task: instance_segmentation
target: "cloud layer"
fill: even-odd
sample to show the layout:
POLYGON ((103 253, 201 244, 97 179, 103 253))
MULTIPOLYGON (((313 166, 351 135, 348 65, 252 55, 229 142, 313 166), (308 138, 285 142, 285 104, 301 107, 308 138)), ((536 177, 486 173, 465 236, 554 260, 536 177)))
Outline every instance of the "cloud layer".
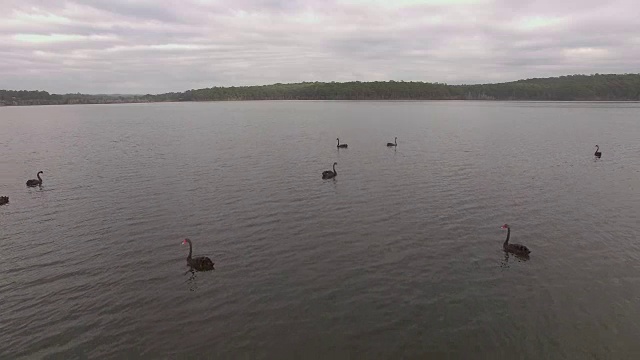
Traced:
POLYGON ((63 1, 35 0, 0 0, 0 60, 0 89, 40 89, 60 93, 157 93, 215 86, 249 85, 307 81, 334 81, 413 80, 456 84, 504 81, 579 73, 637 73, 640 63, 640 7, 635 0, 613 0, 606 2, 590 0, 392 0, 236 0, 232 1, 182 0, 73 0, 63 1))

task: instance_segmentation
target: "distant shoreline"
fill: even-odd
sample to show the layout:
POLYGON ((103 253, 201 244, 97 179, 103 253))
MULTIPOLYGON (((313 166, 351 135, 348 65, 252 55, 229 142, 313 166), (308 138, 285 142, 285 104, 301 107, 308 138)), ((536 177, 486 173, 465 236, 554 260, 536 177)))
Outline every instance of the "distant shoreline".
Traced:
POLYGON ((442 83, 391 81, 359 82, 311 82, 249 86, 215 87, 160 94, 130 95, 51 94, 45 91, 7 90, 0 90, 0 106, 60 105, 183 102, 229 101, 284 100, 388 101, 433 101, 456 100, 511 101, 558 101, 617 102, 640 101, 640 74, 596 74, 592 75, 573 75, 549 78, 538 78, 491 84, 463 85, 449 85, 442 83))
POLYGON ((181 101, 138 101, 116 102, 104 102, 68 103, 53 103, 49 104, 45 103, 37 104, 0 104, 0 108, 5 107, 24 107, 47 106, 65 106, 88 105, 112 105, 135 104, 188 103, 232 102, 258 102, 279 101, 302 102, 395 102, 425 102, 430 101, 437 102, 525 102, 536 103, 536 102, 559 103, 640 103, 640 100, 529 100, 509 99, 505 100, 499 99, 410 99, 366 99, 362 100, 338 99, 330 99, 326 100, 320 99, 297 99, 293 100, 287 99, 252 99, 250 100, 203 100, 181 101))

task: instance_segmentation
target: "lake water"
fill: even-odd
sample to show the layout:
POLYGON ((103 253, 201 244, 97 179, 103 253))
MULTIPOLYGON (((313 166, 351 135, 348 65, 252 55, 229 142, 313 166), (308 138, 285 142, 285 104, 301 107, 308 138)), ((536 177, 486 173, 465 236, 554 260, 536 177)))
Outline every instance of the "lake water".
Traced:
POLYGON ((628 359, 640 357, 640 103, 430 102, 263 102, 178 103, 0 108, 0 195, 10 196, 10 203, 0 207, 0 358, 256 358, 383 359, 415 358, 628 359), (194 241, 194 253, 212 257, 216 271, 188 274, 185 259, 189 249, 180 244, 186 236, 194 241), (524 244, 533 251, 528 262, 502 252, 504 222, 512 226, 511 242, 524 244), (24 182, 44 170, 42 188, 27 188, 24 182), (334 161, 338 163, 336 180, 320 179, 334 161), (594 159, 594 144, 601 145, 602 159, 594 159), (350 148, 336 150, 336 136, 350 148), (397 150, 384 146, 398 136, 397 150))

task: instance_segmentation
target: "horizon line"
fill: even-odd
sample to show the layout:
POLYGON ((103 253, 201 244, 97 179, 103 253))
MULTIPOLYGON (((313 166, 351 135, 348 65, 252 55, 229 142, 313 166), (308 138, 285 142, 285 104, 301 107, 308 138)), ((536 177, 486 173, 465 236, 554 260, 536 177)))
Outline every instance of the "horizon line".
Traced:
POLYGON ((84 93, 78 92, 56 93, 51 93, 46 90, 37 89, 33 90, 22 89, 18 90, 8 89, 0 89, 0 91, 43 91, 53 95, 76 95, 107 96, 135 96, 158 95, 174 93, 181 93, 194 90, 217 88, 236 88, 259 87, 278 85, 284 85, 307 84, 318 83, 327 84, 334 83, 338 84, 353 83, 385 83, 396 82, 417 83, 438 84, 448 86, 466 86, 489 85, 494 85, 510 83, 521 81, 541 79, 558 79, 563 77, 578 76, 635 75, 640 75, 640 73, 595 73, 591 74, 573 74, 544 77, 522 78, 514 80, 489 83, 473 83, 451 84, 446 83, 416 80, 383 80, 363 81, 359 80, 343 81, 306 81, 281 83, 279 82, 267 84, 214 86, 199 88, 192 88, 187 90, 166 92, 154 93, 84 93))

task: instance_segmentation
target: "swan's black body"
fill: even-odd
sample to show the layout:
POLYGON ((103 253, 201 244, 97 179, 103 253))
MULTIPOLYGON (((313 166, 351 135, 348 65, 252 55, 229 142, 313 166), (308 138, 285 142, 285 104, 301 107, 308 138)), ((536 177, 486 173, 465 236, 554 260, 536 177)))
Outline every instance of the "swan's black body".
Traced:
POLYGON ((397 147, 397 137, 395 137, 394 142, 395 143, 387 143, 387 147, 397 147))
POLYGON ((339 139, 338 137, 337 139, 337 143, 338 141, 337 148, 348 148, 348 145, 346 144, 340 144, 339 139))
POLYGON ((192 268, 198 271, 206 271, 214 269, 214 264, 210 258, 206 257, 198 257, 192 258, 192 244, 191 240, 187 238, 183 242, 183 244, 188 243, 189 245, 189 253, 187 257, 187 264, 192 268))
POLYGON ((0 205, 3 205, 8 203, 9 202, 9 198, 6 196, 0 196, 0 205))
POLYGON ((42 185, 42 179, 40 176, 41 173, 43 173, 43 171, 39 171, 37 174, 37 179, 31 179, 26 182, 26 185, 30 187, 42 185))
POLYGON ((506 239, 503 245, 503 249, 506 251, 517 255, 526 256, 531 252, 526 246, 518 244, 511 244, 509 243, 510 233, 510 229, 509 225, 506 224, 502 226, 502 229, 507 229, 508 231, 506 239))
POLYGON ((599 150, 599 146, 598 145, 594 146, 596 147, 596 152, 595 150, 594 156, 598 158, 601 158, 602 154, 599 150))
POLYGON ((323 172, 322 175, 322 179, 329 179, 333 178, 337 176, 337 173, 335 167, 337 164, 338 163, 334 162, 333 167, 333 171, 329 170, 323 172))

